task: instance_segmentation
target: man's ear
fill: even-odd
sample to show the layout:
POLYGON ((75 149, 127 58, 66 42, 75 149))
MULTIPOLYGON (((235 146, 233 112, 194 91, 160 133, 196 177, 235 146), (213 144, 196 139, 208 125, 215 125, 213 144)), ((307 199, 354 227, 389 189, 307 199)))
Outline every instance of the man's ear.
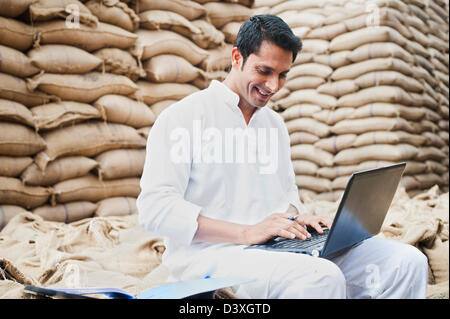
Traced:
POLYGON ((231 58, 232 68, 238 68, 241 66, 243 59, 242 55, 241 55, 240 51, 237 47, 233 47, 232 51, 231 52, 231 58))

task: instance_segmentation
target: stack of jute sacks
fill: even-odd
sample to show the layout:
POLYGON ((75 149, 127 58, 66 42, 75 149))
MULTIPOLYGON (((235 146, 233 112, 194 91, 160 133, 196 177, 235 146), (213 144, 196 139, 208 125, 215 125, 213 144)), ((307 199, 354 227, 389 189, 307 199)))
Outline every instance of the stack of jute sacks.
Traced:
POLYGON ((146 139, 150 129, 160 112, 174 102, 208 85, 212 79, 223 79, 230 60, 231 47, 241 23, 251 15, 252 0, 205 1, 171 0, 137 0, 129 1, 107 0, 0 0, 0 162, 0 230, 13 216, 25 211, 36 213, 48 220, 70 222, 91 216, 133 214, 137 212, 135 201, 140 191, 139 180, 144 165, 146 139))
POLYGON ((384 0, 363 1, 355 0, 314 0, 296 1, 256 0, 255 12, 276 14, 284 19, 303 40, 304 47, 289 74, 285 88, 277 94, 271 107, 280 112, 285 121, 291 137, 292 158, 301 197, 310 196, 320 199, 337 200, 342 194, 350 175, 354 172, 378 167, 406 160, 407 166, 402 184, 411 196, 438 184, 442 191, 448 191, 448 116, 449 112, 448 67, 449 60, 448 43, 448 1, 434 0, 429 1, 413 0, 398 1, 384 0))

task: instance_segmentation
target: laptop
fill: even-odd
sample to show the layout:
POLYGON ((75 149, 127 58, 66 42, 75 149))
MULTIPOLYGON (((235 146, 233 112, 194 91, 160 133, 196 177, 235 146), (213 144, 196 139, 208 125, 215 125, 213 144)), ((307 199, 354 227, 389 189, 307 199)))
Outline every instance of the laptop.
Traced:
POLYGON ((384 220, 397 189, 407 163, 402 163, 359 172, 352 174, 347 184, 331 227, 322 234, 307 227, 312 236, 306 240, 275 237, 264 243, 250 246, 245 249, 260 249, 307 254, 318 257, 331 257, 379 233, 384 220))

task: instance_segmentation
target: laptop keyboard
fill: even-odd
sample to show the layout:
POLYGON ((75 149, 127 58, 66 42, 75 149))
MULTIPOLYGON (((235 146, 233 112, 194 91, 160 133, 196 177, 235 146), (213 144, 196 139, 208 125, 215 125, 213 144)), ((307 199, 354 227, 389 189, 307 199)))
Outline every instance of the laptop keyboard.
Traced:
POLYGON ((318 245, 325 242, 329 232, 329 229, 324 229, 322 235, 317 232, 312 232, 310 238, 306 240, 302 240, 297 238, 293 239, 283 239, 278 241, 274 239, 274 243, 270 245, 273 248, 285 249, 300 248, 306 248, 318 245))

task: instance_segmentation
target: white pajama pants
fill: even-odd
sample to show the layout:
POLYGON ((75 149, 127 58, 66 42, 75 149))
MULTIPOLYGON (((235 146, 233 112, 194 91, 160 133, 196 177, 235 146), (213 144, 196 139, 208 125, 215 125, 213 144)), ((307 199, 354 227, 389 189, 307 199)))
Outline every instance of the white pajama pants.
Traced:
POLYGON ((253 282, 236 287, 235 293, 240 298, 254 298, 258 299, 269 298, 379 298, 425 298, 428 278, 428 268, 426 256, 413 246, 379 238, 370 238, 339 255, 330 259, 313 257, 308 255, 282 252, 274 252, 257 249, 243 250, 244 246, 229 245, 219 246, 201 253, 190 260, 189 264, 183 271, 179 279, 183 280, 207 276, 216 277, 240 277, 256 279, 253 282))

